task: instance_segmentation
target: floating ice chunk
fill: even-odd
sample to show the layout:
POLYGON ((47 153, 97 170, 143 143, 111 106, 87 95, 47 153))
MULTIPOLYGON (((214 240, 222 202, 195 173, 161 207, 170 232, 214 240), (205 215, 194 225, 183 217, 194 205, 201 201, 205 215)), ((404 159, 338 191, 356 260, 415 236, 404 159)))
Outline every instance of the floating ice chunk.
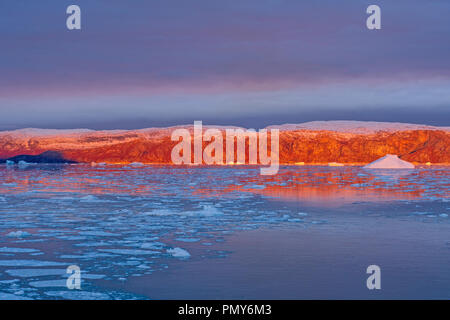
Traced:
POLYGON ((444 214, 439 214, 439 216, 443 218, 447 218, 448 216, 448 214, 442 213, 444 214))
POLYGON ((74 244, 74 246, 83 247, 92 247, 107 246, 111 245, 110 243, 102 241, 98 242, 92 242, 80 243, 74 244))
POLYGON ((7 293, 1 292, 0 293, 0 300, 33 300, 33 299, 26 297, 21 296, 7 293))
POLYGON ((262 190, 266 188, 266 186, 264 185, 248 185, 241 187, 244 189, 249 189, 262 190))
POLYGON ((387 154, 387 155, 369 164, 368 164, 362 168, 371 169, 413 169, 414 165, 413 164, 406 161, 400 159, 397 155, 393 155, 387 154))
POLYGON ((14 231, 7 234, 8 238, 9 237, 21 238, 31 236, 31 234, 25 231, 17 230, 19 231, 14 231))
POLYGON ((55 266, 68 265, 65 263, 63 263, 51 261, 29 260, 0 260, 0 266, 6 266, 27 267, 40 267, 51 266, 55 266))
POLYGON ((6 187, 17 187, 17 184, 15 183, 3 183, 3 186, 6 187))
POLYGON ((300 216, 306 216, 309 214, 302 212, 296 213, 300 216))
POLYGON ((193 216, 199 215, 204 216, 212 216, 223 215, 223 212, 222 212, 215 207, 211 205, 204 205, 201 211, 187 212, 185 212, 186 215, 193 216))
POLYGON ((31 253, 38 252, 40 251, 36 249, 24 248, 19 248, 5 247, 1 247, 0 250, 0 252, 5 253, 31 253))
POLYGON ((82 278, 85 279, 91 279, 95 280, 97 279, 101 279, 105 278, 105 275, 99 274, 82 274, 82 278))
POLYGON ((159 210, 154 210, 150 212, 145 212, 141 214, 147 215, 156 216, 165 216, 177 214, 174 212, 169 210, 163 209, 157 209, 159 210))
POLYGON ((129 164, 131 165, 129 166, 136 167, 140 167, 144 166, 144 164, 140 162, 134 162, 129 164))
POLYGON ((99 251, 116 254, 133 255, 147 255, 158 254, 161 252, 149 250, 128 249, 99 249, 99 251))
POLYGON ((177 247, 172 249, 167 249, 167 251, 166 252, 170 254, 174 257, 181 258, 188 258, 190 257, 190 253, 182 248, 177 247))
POLYGON ((411 214, 418 215, 426 215, 430 213, 426 212, 414 212, 411 214))
POLYGON ((20 168, 25 168, 29 166, 29 165, 33 165, 37 163, 29 163, 25 161, 22 160, 18 162, 19 169, 20 168))
POLYGON ((66 279, 59 279, 57 280, 49 280, 37 281, 33 281, 29 283, 30 286, 38 288, 53 287, 66 287, 67 285, 66 279))
POLYGON ((88 252, 90 253, 86 253, 78 255, 70 254, 72 255, 61 255, 60 258, 63 259, 92 259, 110 257, 114 257, 114 255, 106 253, 88 252))
POLYGON ((89 236, 118 236, 118 234, 110 233, 111 232, 99 231, 82 231, 78 233, 80 234, 78 235, 89 236))
POLYGON ((18 279, 15 279, 11 280, 0 280, 0 284, 13 284, 19 281, 18 279))
POLYGON ((11 269, 4 271, 8 274, 14 277, 20 277, 24 278, 29 277, 38 277, 43 276, 58 275, 62 276, 67 274, 65 269, 11 269))
POLYGON ((68 291, 51 291, 45 292, 46 295, 59 297, 64 299, 75 300, 106 300, 110 299, 110 296, 104 293, 96 292, 90 292, 75 290, 70 290, 72 291, 66 290, 68 291))
POLYGON ((85 196, 81 198, 80 197, 80 201, 85 202, 101 202, 101 200, 100 200, 96 197, 92 195, 88 195, 86 196, 85 196))
POLYGON ((332 162, 328 163, 328 166, 333 167, 339 167, 344 166, 344 164, 335 162, 332 162))
POLYGON ((187 242, 197 242, 201 240, 200 238, 177 238, 173 240, 176 240, 174 241, 187 242))
POLYGON ((9 166, 15 165, 15 162, 10 160, 6 160, 6 165, 9 166))
POLYGON ((165 209, 160 209, 149 212, 148 212, 142 213, 146 215, 159 216, 163 216, 176 215, 193 217, 200 216, 209 217, 214 216, 223 215, 223 212, 211 205, 204 205, 201 210, 193 211, 184 211, 178 212, 172 211, 165 209))
POLYGON ((143 243, 141 246, 142 249, 154 249, 158 250, 163 248, 165 245, 164 243, 158 242, 152 242, 148 243, 143 243))

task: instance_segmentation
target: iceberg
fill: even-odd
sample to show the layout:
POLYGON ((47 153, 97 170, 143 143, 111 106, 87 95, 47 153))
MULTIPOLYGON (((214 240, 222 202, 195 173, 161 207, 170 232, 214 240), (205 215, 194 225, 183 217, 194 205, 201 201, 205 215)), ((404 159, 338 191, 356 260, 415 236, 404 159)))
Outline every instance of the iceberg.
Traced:
POLYGON ((172 249, 167 249, 166 252, 170 254, 174 257, 181 258, 188 258, 190 257, 190 253, 182 248, 177 247, 172 249))
POLYGON ((327 164, 329 165, 327 166, 336 167, 344 166, 344 164, 335 162, 331 162, 327 164))
POLYGON ((21 238, 31 236, 31 234, 25 231, 17 230, 19 231, 13 231, 8 233, 6 236, 11 237, 17 238, 21 238))
POLYGON ((19 168, 25 168, 29 166, 27 165, 31 164, 25 161, 22 160, 18 162, 19 168))
POLYGON ((130 163, 130 166, 133 167, 140 167, 144 166, 144 164, 140 162, 134 162, 130 163))
POLYGON ((415 167, 412 163, 402 160, 396 155, 387 154, 387 155, 370 163, 363 167, 363 168, 368 169, 412 169, 415 167))

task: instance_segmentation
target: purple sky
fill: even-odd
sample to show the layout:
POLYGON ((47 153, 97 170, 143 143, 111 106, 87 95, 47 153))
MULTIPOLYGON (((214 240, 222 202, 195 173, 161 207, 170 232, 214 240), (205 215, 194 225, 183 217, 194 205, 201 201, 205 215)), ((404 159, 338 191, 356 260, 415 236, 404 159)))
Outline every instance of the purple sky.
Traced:
POLYGON ((191 123, 195 120, 202 120, 207 124, 230 124, 258 128, 271 124, 317 120, 358 120, 397 121, 450 126, 450 0, 347 1, 325 0, 242 0, 238 1, 196 0, 134 0, 52 0, 29 1, 23 0, 1 0, 0 5, 0 130, 28 127, 69 128, 86 127, 96 129, 135 128, 191 123), (82 11, 82 31, 68 31, 65 25, 66 9, 69 4, 78 4, 82 11), (365 27, 366 9, 369 4, 378 4, 382 10, 382 29, 374 31, 365 27))

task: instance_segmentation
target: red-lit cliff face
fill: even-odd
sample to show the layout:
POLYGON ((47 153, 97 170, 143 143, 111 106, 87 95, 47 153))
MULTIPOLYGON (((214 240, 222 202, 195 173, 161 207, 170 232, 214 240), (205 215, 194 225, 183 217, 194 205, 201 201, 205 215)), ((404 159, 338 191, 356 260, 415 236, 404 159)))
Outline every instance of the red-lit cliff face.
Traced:
POLYGON ((354 134, 330 132, 325 131, 315 132, 296 131, 284 132, 280 135, 280 158, 283 163, 302 161, 306 163, 330 162, 351 163, 368 163, 388 154, 395 154, 400 156, 403 160, 420 163, 450 163, 450 133, 446 131, 422 130, 415 130, 411 131, 381 132, 366 134, 354 134))
MULTIPOLYGON (((287 163, 303 162, 308 163, 326 163, 330 162, 349 163, 369 163, 387 154, 397 154, 403 159, 411 162, 420 163, 428 162, 450 164, 450 131, 446 128, 438 128, 410 125, 396 129, 391 126, 386 130, 382 125, 378 128, 364 127, 364 122, 358 122, 358 131, 346 128, 333 129, 333 122, 328 122, 326 127, 320 126, 316 128, 310 125, 303 129, 301 125, 280 127, 280 163, 287 163)), ((65 159, 80 162, 89 162, 127 163, 131 162, 158 163, 171 164, 171 149, 178 143, 171 140, 171 133, 176 128, 154 128, 139 130, 94 131, 84 130, 79 131, 51 130, 22 130, 6 132, 0 132, 0 158, 8 158, 19 155, 37 155, 47 151, 58 151, 65 159)))

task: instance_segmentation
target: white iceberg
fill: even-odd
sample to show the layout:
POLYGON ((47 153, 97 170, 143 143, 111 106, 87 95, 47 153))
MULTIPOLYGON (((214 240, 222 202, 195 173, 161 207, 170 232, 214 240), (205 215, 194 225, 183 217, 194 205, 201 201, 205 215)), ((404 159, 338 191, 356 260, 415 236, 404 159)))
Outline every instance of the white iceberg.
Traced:
POLYGON ((7 234, 8 237, 19 238, 21 238, 31 236, 31 234, 25 231, 17 230, 19 231, 13 231, 7 234))
POLYGON ((140 162, 134 162, 130 163, 130 166, 133 167, 140 167, 144 166, 144 164, 140 162))
POLYGON ((328 163, 328 166, 335 167, 339 167, 344 166, 344 164, 335 162, 332 162, 328 163))
POLYGON ((402 160, 396 155, 387 154, 387 155, 370 163, 363 167, 363 168, 368 169, 412 169, 415 167, 412 163, 402 160))
POLYGON ((31 164, 25 161, 22 160, 18 162, 19 169, 20 168, 25 168, 29 166, 31 164))
POLYGON ((167 249, 166 251, 174 257, 181 258, 188 258, 190 257, 190 253, 182 248, 177 247, 172 249, 167 249))

